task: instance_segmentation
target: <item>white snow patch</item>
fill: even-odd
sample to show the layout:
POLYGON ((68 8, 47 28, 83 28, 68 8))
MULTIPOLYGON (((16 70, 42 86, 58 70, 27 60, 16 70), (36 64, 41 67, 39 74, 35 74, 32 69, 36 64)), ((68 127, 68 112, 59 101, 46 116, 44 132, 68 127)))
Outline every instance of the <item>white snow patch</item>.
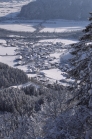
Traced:
POLYGON ((78 41, 79 40, 75 40, 71 39, 72 40, 68 39, 44 39, 46 40, 42 40, 38 42, 52 42, 53 43, 60 42, 66 45, 73 44, 73 43, 77 43, 78 41))
POLYGON ((89 23, 86 21, 80 21, 66 20, 58 19, 60 20, 49 20, 45 23, 42 25, 45 27, 42 31, 41 29, 41 32, 68 32, 82 30, 84 27, 85 29, 85 26, 89 23))
POLYGON ((88 45, 86 46, 91 45, 92 45, 92 42, 89 42, 84 45, 88 45))
POLYGON ((30 32, 34 32, 35 31, 35 27, 34 29, 30 23, 30 25, 28 24, 20 24, 12 23, 14 24, 9 23, 11 24, 0 24, 0 28, 13 31, 21 31, 30 32))
POLYGON ((9 66, 14 67, 13 59, 14 60, 15 60, 15 56, 1 56, 0 58, 0 62, 5 63, 3 64, 8 64, 9 66))
POLYGON ((27 76, 31 78, 32 77, 36 77, 38 75, 34 74, 27 74, 27 76))
POLYGON ((14 53, 15 47, 6 47, 0 46, 0 55, 7 55, 5 54, 10 55, 14 55, 15 51, 14 53))
POLYGON ((74 82, 74 80, 72 79, 66 79, 65 73, 60 71, 59 69, 51 69, 49 70, 45 70, 41 71, 44 72, 47 78, 50 78, 48 79, 52 82, 54 82, 58 81, 60 83, 61 81, 61 84, 65 86, 69 85, 69 84, 74 82))
POLYGON ((0 39, 0 43, 2 44, 6 44, 6 41, 4 39, 0 39))
POLYGON ((50 57, 56 57, 54 58, 59 59, 61 54, 62 53, 55 52, 57 53, 50 54, 50 57))
POLYGON ((58 69, 51 69, 49 70, 45 70, 41 71, 44 72, 46 76, 46 77, 56 80, 66 79, 65 78, 61 73, 63 73, 58 69))

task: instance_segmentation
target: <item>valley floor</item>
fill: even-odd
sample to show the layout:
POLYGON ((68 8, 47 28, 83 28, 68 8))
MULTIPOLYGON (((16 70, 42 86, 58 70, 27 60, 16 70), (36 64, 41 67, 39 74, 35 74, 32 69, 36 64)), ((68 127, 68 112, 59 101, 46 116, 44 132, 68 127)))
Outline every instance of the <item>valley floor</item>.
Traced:
POLYGON ((30 78, 31 77, 36 78, 36 79, 46 83, 49 81, 53 83, 53 82, 57 82, 61 84, 61 83, 65 85, 69 82, 73 83, 73 79, 69 80, 66 79, 67 75, 65 71, 67 69, 63 69, 63 65, 69 68, 70 68, 68 64, 68 60, 72 57, 70 53, 71 49, 70 48, 70 44, 78 42, 77 41, 81 34, 81 30, 89 23, 86 21, 70 21, 61 19, 55 20, 41 21, 43 20, 26 20, 18 19, 16 16, 20 10, 21 6, 28 3, 30 0, 25 1, 25 0, 24 1, 16 2, 16 1, 8 3, 3 2, 1 5, 0 12, 1 10, 0 17, 0 29, 2 33, 0 33, 0 62, 8 64, 10 66, 24 70, 30 78))
POLYGON ((70 51, 69 48, 71 43, 73 43, 77 42, 76 40, 60 39, 51 39, 41 40, 35 43, 31 42, 30 43, 20 39, 20 40, 13 39, 7 40, 1 39, 0 42, 1 45, 0 50, 0 62, 8 64, 10 66, 24 70, 28 75, 29 77, 33 77, 43 82, 48 82, 48 80, 53 83, 54 82, 58 81, 58 83, 61 83, 62 80, 62 84, 66 84, 67 83, 63 83, 66 79, 66 75, 64 71, 61 70, 65 70, 63 68, 63 64, 66 64, 67 66, 67 61, 71 58, 71 54, 68 52, 70 51))

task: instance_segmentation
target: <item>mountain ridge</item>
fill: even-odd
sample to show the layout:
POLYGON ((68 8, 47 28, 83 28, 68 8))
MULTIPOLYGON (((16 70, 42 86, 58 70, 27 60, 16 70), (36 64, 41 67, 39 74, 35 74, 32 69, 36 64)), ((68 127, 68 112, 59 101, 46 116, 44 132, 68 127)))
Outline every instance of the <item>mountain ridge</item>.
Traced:
POLYGON ((33 1, 28 4, 23 6, 21 9, 20 14, 18 16, 23 18, 30 19, 44 19, 42 20, 51 19, 62 19, 79 20, 87 20, 88 18, 89 12, 91 11, 92 7, 92 2, 91 0, 85 1, 87 0, 82 0, 80 3, 80 0, 74 0, 76 1, 70 0, 66 1, 64 0, 60 1, 62 0, 35 0, 37 1, 33 1))

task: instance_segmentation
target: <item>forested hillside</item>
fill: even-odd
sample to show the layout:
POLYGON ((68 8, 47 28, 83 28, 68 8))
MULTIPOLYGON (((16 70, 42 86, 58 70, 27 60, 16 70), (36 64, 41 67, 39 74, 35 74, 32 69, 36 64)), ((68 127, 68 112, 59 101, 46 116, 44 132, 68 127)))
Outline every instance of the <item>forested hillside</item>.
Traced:
POLYGON ((80 20, 87 20, 89 12, 91 11, 92 7, 92 0, 80 0, 82 1, 78 0, 37 0, 32 2, 31 2, 27 5, 23 6, 19 15, 21 17, 31 19, 59 19, 80 20))
POLYGON ((0 88, 4 88, 9 87, 14 85, 18 85, 28 82, 29 80, 26 74, 21 70, 10 67, 8 65, 1 63, 0 64, 0 88))

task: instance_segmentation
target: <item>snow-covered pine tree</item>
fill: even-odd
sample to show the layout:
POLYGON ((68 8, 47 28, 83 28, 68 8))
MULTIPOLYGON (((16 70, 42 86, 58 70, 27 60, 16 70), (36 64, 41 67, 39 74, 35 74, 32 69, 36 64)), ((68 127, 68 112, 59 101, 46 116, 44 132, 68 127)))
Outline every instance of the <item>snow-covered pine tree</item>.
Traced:
POLYGON ((70 61, 72 67, 69 71, 69 75, 73 77, 78 81, 79 85, 78 87, 81 88, 78 90, 81 90, 79 94, 80 97, 78 97, 84 101, 81 101, 82 103, 88 105, 86 106, 92 107, 92 99, 89 103, 89 101, 92 96, 92 13, 90 13, 90 16, 89 21, 91 22, 85 29, 84 31, 83 29, 84 34, 83 37, 81 37, 79 42, 75 44, 72 45, 72 49, 71 54, 75 55, 74 56, 70 61))
POLYGON ((90 15, 89 20, 91 23, 86 27, 87 28, 82 31, 86 33, 85 34, 80 40, 88 40, 86 41, 90 40, 89 41, 91 40, 92 42, 92 13, 90 13, 91 17, 90 15))

